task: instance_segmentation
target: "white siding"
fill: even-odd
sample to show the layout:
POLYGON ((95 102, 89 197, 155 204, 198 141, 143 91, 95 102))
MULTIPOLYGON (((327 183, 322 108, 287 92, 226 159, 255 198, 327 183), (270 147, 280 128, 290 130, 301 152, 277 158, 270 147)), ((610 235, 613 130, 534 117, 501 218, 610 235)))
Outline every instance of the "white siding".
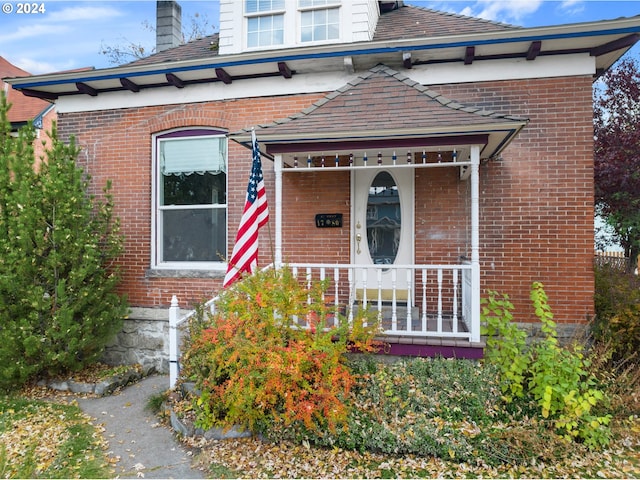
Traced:
POLYGON ((371 41, 375 32, 378 19, 380 14, 377 0, 354 0, 350 2, 351 16, 350 22, 351 30, 351 39, 346 41, 356 42, 367 41, 371 41))
MULTIPOLYGON (((341 19, 340 32, 340 39, 329 43, 345 43, 371 41, 373 37, 379 16, 378 0, 341 0, 340 15, 341 19)), ((246 51, 246 39, 243 0, 220 0, 220 34, 219 51, 220 55, 237 54, 246 51)), ((300 18, 297 8, 298 0, 286 0, 285 29, 285 41, 283 45, 277 48, 289 48, 310 45, 300 43, 300 18)), ((319 42, 323 45, 328 42, 319 42)), ((275 47, 269 47, 270 51, 275 47)))
POLYGON ((220 0, 220 18, 219 41, 219 54, 222 55, 241 53, 243 42, 243 0, 220 0))

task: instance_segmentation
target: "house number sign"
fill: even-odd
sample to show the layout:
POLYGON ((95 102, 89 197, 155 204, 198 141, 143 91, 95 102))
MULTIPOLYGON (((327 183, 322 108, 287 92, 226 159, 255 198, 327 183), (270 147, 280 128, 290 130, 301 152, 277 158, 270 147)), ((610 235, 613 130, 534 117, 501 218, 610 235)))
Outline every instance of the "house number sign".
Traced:
POLYGON ((343 227, 343 213, 326 214, 317 214, 315 217, 316 227, 320 228, 343 227))

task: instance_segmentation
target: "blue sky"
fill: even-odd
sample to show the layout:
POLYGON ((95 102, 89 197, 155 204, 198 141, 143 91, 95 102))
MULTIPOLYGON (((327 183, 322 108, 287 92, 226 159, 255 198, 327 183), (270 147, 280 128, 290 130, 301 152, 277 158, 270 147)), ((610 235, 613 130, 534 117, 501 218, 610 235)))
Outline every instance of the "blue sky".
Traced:
MULTIPOLYGON (((104 0, 100 1, 78 1, 47 0, 34 2, 44 6, 44 12, 17 13, 19 1, 15 0, 0 0, 0 55, 12 63, 33 74, 39 74, 85 67, 105 68, 111 66, 106 56, 100 53, 102 45, 115 46, 131 43, 144 46, 148 50, 153 49, 156 34, 148 27, 155 22, 155 0, 133 1, 104 0)), ((467 1, 459 0, 437 1, 419 1, 405 0, 406 3, 489 19, 527 27, 593 21, 640 15, 640 0, 615 1, 593 0, 489 0, 467 1)), ((183 12, 183 26, 189 25, 194 15, 199 14, 210 26, 218 28, 218 2, 211 0, 182 0, 181 4, 183 12)), ((640 46, 635 46, 631 54, 640 58, 640 46)))

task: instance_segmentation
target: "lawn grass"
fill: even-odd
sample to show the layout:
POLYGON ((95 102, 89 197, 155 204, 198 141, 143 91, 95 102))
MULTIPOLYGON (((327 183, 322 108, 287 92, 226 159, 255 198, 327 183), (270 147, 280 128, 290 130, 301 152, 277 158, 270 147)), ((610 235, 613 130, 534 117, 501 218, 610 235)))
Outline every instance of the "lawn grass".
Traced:
POLYGON ((0 396, 0 478, 107 478, 112 475, 104 451, 104 444, 101 434, 76 405, 56 404, 40 400, 32 400, 16 397, 0 396))

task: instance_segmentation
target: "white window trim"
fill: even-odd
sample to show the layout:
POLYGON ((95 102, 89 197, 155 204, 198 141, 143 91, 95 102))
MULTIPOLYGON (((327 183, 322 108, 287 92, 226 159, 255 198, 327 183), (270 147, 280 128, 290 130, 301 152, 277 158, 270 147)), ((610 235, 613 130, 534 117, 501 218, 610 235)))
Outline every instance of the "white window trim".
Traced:
POLYGON ((290 15, 287 15, 286 4, 287 0, 285 0, 284 7, 279 9, 251 12, 246 12, 246 0, 241 0, 242 4, 243 18, 243 49, 249 51, 255 51, 270 50, 276 48, 281 48, 285 46, 289 43, 289 35, 288 33, 293 26, 289 20, 290 15), (249 31, 248 27, 249 19, 254 18, 271 16, 275 16, 278 15, 283 15, 283 43, 278 45, 254 46, 250 47, 248 44, 248 35, 249 31))
POLYGON ((297 28, 296 35, 298 44, 304 46, 324 45, 326 44, 341 43, 343 36, 343 17, 345 13, 340 2, 335 2, 327 5, 304 7, 298 8, 297 17, 297 28), (302 42, 302 22, 301 17, 303 12, 327 10, 335 9, 338 8, 338 37, 334 39, 330 39, 302 42))
POLYGON ((264 51, 294 46, 310 46, 342 43, 344 38, 344 28, 346 11, 345 6, 342 0, 334 0, 324 5, 319 5, 300 7, 298 0, 285 0, 285 8, 267 11, 247 13, 245 0, 242 0, 243 21, 242 46, 243 51, 264 51), (338 24, 339 28, 338 38, 318 41, 302 42, 301 12, 333 9, 339 8, 339 20, 338 24), (275 45, 250 47, 248 44, 248 19, 263 16, 269 16, 281 14, 284 16, 284 36, 282 45, 275 45), (286 6, 290 2, 295 2, 295 9, 287 9, 286 6))
MULTIPOLYGON (((184 271, 193 270, 226 271, 227 265, 223 258, 218 262, 208 262, 196 261, 192 262, 160 261, 161 249, 161 240, 163 236, 162 227, 164 223, 160 221, 161 211, 184 208, 184 206, 164 206, 160 209, 160 170, 159 143, 165 135, 177 132, 185 132, 185 138, 187 132, 191 130, 211 130, 211 136, 223 136, 222 130, 208 127, 194 126, 163 131, 152 135, 152 181, 151 204, 152 211, 151 218, 151 270, 180 270, 184 271)), ((228 213, 228 203, 223 205, 199 206, 190 206, 195 209, 219 209, 224 208, 228 213)), ((225 238, 228 238, 228 215, 225 230, 225 238)), ((229 176, 227 175, 226 189, 228 195, 229 176)))

